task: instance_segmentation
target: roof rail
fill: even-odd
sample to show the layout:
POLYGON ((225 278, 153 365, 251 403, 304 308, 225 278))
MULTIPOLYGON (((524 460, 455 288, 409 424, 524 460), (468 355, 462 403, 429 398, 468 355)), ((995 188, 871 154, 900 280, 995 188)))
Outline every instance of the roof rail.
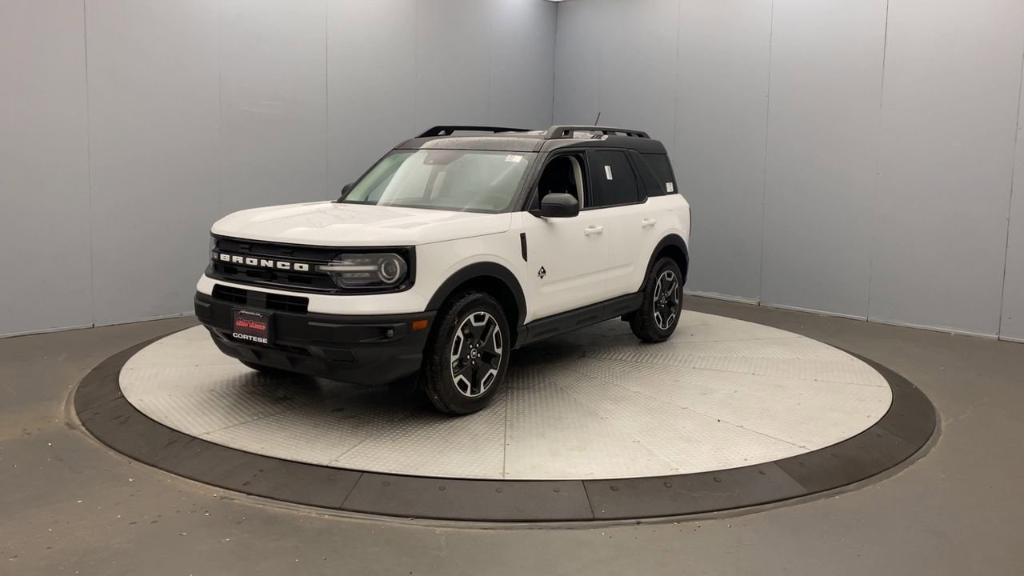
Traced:
POLYGON ((528 129, 486 126, 456 125, 439 125, 431 128, 419 135, 420 138, 427 137, 446 136, 451 135, 457 131, 494 132, 492 133, 509 132, 526 132, 528 129))
POLYGON ((578 131, 598 132, 604 135, 610 135, 621 134, 629 137, 646 138, 651 138, 646 132, 638 130, 617 128, 601 126, 573 125, 556 125, 550 127, 545 133, 545 139, 553 139, 572 138, 574 133, 578 131))

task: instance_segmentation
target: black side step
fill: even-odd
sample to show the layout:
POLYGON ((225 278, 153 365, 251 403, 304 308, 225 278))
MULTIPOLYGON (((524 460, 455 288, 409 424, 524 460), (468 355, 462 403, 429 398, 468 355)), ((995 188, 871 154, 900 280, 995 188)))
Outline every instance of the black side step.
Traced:
POLYGON ((643 292, 636 292, 609 300, 527 323, 520 329, 516 344, 517 347, 563 333, 624 315, 639 309, 642 304, 643 292))

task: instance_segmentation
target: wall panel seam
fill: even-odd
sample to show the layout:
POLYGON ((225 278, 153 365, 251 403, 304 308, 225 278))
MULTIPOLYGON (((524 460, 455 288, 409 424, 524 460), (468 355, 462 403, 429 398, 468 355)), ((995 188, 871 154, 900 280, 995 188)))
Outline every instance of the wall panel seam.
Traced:
POLYGON ((562 5, 559 1, 554 8, 554 32, 552 36, 551 52, 552 62, 552 72, 550 119, 549 125, 554 125, 555 121, 555 111, 557 88, 558 84, 557 79, 557 68, 558 32, 559 27, 558 23, 562 5))
POLYGON ((89 316, 90 326, 95 326, 96 321, 95 306, 94 227, 94 212, 92 162, 92 137, 91 110, 89 82, 88 24, 88 0, 82 0, 83 30, 83 59, 85 91, 85 114, 86 126, 85 135, 86 143, 87 193, 89 208, 88 216, 89 254, 89 316))
POLYGON ((494 84, 494 54, 497 49, 499 42, 495 41, 495 30, 493 14, 487 14, 487 46, 488 68, 487 87, 484 118, 485 120, 485 125, 498 125, 493 116, 493 100, 495 99, 494 84))
MULTIPOLYGON (((873 181, 874 192, 869 225, 874 229, 874 224, 878 219, 878 202, 880 194, 881 180, 880 172, 881 168, 882 145, 884 129, 884 107, 887 49, 888 45, 888 24, 890 0, 885 0, 883 24, 883 39, 879 91, 879 99, 875 157, 875 171, 873 181)), ((876 248, 877 235, 872 233, 869 238, 868 255, 867 293, 865 305, 865 316, 870 321, 872 312, 871 301, 874 266, 874 256, 876 248)))
POLYGON ((683 0, 677 0, 676 36, 675 39, 675 54, 673 66, 674 71, 673 90, 673 113, 672 150, 678 154, 678 113, 679 103, 680 57, 681 29, 683 24, 682 19, 682 6, 683 0))
POLYGON ((1003 323, 1005 317, 1007 269, 1009 264, 1008 255, 1013 211, 1014 189, 1014 183, 1016 176, 1016 160, 1021 128, 1020 120, 1021 116, 1021 102, 1024 95, 1024 48, 1021 52, 1021 65, 1018 80, 1018 86, 1017 107, 1014 128, 1014 140, 1009 187, 1009 197, 1007 206, 1006 233, 1004 248, 1004 258, 1002 280, 1000 295, 999 318, 996 333, 1002 335, 1003 323))
POLYGON ((225 179, 225 146, 223 129, 224 121, 223 90, 223 65, 224 57, 223 48, 224 26, 223 15, 224 1, 222 0, 217 4, 217 77, 218 96, 217 130, 217 152, 218 156, 217 171, 217 210, 213 218, 217 218, 224 213, 225 179))
POLYGON ((329 112, 330 108, 329 91, 329 12, 330 0, 324 0, 324 92, 325 96, 324 103, 324 128, 323 132, 324 138, 324 189, 323 193, 325 198, 329 199, 331 194, 330 173, 330 117, 329 112))
POLYGON ((771 0, 769 10, 769 26, 766 98, 765 111, 764 150, 762 158, 762 180, 761 217, 760 221, 762 229, 761 240, 761 251, 758 270, 758 300, 762 301, 764 297, 764 284, 765 250, 767 231, 766 221, 767 201, 768 158, 769 154, 771 93, 772 79, 772 58, 774 35, 774 0, 771 0))
MULTIPOLYGON (((419 1, 412 2, 413 12, 412 16, 413 36, 412 68, 415 87, 421 86, 421 78, 419 63, 419 51, 418 47, 421 45, 419 19, 419 1)), ((411 129, 416 130, 416 126, 420 123, 418 105, 418 90, 414 89, 410 91, 412 111, 411 129)))

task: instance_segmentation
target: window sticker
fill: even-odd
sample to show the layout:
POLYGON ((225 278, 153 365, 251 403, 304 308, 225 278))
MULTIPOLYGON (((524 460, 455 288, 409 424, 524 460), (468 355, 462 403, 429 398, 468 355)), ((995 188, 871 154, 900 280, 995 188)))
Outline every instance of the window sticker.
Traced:
POLYGON ((674 183, 670 182, 666 182, 665 186, 666 188, 666 192, 669 193, 674 193, 675 189, 674 187, 674 183))
POLYGON ((604 168, 606 179, 610 181, 613 180, 612 170, 610 165, 605 165, 604 168))
POLYGON ((523 159, 523 155, 512 154, 508 154, 505 158, 505 162, 514 163, 518 163, 523 159))

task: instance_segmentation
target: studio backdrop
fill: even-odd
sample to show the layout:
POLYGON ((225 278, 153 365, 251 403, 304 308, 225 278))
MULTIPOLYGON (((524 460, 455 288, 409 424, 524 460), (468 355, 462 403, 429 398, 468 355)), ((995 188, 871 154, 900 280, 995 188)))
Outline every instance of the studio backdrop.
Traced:
POLYGON ((0 254, 0 335, 131 321, 189 313, 194 282, 205 264, 209 224, 228 211, 260 205, 332 198, 390 146, 436 123, 480 123, 532 127, 592 121, 647 130, 670 149, 680 187, 693 205, 691 292, 872 320, 1024 340, 1024 147, 1020 146, 1024 4, 1018 0, 572 0, 257 0, 10 0, 0 4, 0 237, 6 248, 0 254))

